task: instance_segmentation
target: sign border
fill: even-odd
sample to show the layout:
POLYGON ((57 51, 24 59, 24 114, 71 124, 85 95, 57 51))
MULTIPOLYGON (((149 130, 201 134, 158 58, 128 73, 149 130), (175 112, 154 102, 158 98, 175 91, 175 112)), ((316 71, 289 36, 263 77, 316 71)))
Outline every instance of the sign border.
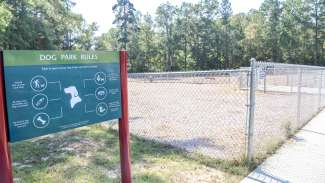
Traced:
MULTIPOLYGON (((121 117, 119 120, 119 130, 120 152, 121 176, 122 183, 132 183, 131 168, 130 142, 129 126, 128 121, 128 93, 127 86, 128 74, 127 67, 128 53, 124 50, 119 51, 120 66, 121 98, 121 117)), ((13 183, 13 174, 11 156, 9 143, 8 138, 9 137, 8 130, 8 117, 7 117, 5 85, 4 84, 4 61, 3 50, 0 49, 0 106, 0 178, 1 176, 0 183, 13 183)))

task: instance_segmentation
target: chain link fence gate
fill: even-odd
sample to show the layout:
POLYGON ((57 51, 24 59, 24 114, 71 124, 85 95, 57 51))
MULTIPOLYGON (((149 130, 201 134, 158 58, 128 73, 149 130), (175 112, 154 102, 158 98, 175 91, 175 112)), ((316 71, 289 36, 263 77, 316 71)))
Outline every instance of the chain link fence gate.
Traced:
POLYGON ((249 157, 264 155, 280 142, 287 138, 296 130, 300 128, 322 109, 325 104, 324 90, 323 88, 325 80, 323 72, 323 68, 306 66, 260 62, 254 62, 255 66, 243 69, 187 72, 153 73, 129 73, 129 91, 130 129, 132 134, 145 139, 165 144, 191 152, 199 153, 214 158, 229 160, 238 160, 243 158, 246 153, 249 157))
POLYGON ((269 151, 271 151, 287 138, 291 136, 301 128, 324 108, 325 104, 324 97, 324 74, 325 68, 323 67, 299 65, 264 62, 256 62, 256 102, 253 137, 254 139, 253 145, 254 149, 254 154, 258 157, 263 156, 269 151))

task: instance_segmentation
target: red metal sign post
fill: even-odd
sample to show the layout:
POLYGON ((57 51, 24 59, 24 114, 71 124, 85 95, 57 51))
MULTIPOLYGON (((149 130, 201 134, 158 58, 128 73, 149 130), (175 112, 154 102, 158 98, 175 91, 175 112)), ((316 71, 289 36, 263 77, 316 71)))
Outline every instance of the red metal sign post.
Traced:
POLYGON ((120 60, 121 90, 122 116, 119 120, 119 129, 120 149, 121 169, 121 173, 122 183, 130 183, 132 182, 131 171, 131 167, 130 146, 130 137, 129 133, 128 116, 128 89, 127 85, 128 81, 127 82, 128 77, 127 64, 128 56, 127 51, 123 50, 121 51, 120 52, 120 60))
POLYGON ((10 151, 8 140, 7 129, 7 121, 6 112, 5 97, 4 84, 3 57, 3 53, 1 49, 0 51, 0 183, 13 183, 12 166, 10 151))

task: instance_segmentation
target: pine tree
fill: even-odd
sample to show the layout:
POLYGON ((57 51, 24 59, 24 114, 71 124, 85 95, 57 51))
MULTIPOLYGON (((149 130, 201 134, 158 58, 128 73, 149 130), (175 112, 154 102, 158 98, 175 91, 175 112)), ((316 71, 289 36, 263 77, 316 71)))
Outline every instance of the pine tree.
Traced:
POLYGON ((130 40, 129 39, 129 35, 130 33, 138 31, 138 28, 135 15, 136 10, 134 7, 133 3, 132 3, 128 0, 117 0, 117 4, 114 5, 112 9, 115 14, 115 19, 112 23, 118 26, 120 32, 118 41, 121 43, 121 48, 127 49, 127 44, 130 40))
POLYGON ((265 25, 266 29, 266 33, 268 38, 266 41, 267 41, 267 46, 271 47, 270 54, 271 58, 273 62, 279 62, 280 60, 280 52, 279 47, 280 47, 279 43, 280 37, 280 26, 281 8, 281 4, 280 0, 265 0, 262 5, 261 10, 263 12, 266 19, 265 25))
POLYGON ((231 3, 230 4, 229 0, 222 0, 220 11, 222 20, 223 34, 224 42, 223 40, 224 49, 223 53, 225 61, 225 67, 228 68, 230 67, 230 57, 229 59, 230 53, 229 55, 230 49, 230 43, 229 45, 230 39, 230 26, 229 28, 230 17, 232 16, 232 12, 231 3))
POLYGON ((307 0, 307 1, 309 4, 311 14, 310 15, 312 19, 311 20, 312 29, 314 30, 314 64, 317 65, 321 63, 321 58, 322 44, 324 39, 325 27, 325 0, 307 0))
POLYGON ((162 4, 158 7, 156 20, 165 38, 164 41, 165 50, 166 66, 165 70, 167 71, 171 71, 173 66, 173 45, 174 47, 173 40, 173 34, 174 34, 173 30, 175 25, 174 23, 175 19, 174 17, 175 11, 175 7, 173 6, 168 2, 166 4, 162 4))

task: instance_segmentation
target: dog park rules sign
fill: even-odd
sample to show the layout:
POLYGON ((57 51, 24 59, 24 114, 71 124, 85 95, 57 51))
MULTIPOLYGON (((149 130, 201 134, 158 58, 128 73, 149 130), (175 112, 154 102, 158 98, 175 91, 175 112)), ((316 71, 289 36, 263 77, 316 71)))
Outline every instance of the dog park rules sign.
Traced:
POLYGON ((113 52, 59 51, 3 51, 4 65, 4 74, 9 137, 9 142, 15 142, 70 129, 114 119, 121 118, 121 92, 120 73, 119 52, 113 52))

